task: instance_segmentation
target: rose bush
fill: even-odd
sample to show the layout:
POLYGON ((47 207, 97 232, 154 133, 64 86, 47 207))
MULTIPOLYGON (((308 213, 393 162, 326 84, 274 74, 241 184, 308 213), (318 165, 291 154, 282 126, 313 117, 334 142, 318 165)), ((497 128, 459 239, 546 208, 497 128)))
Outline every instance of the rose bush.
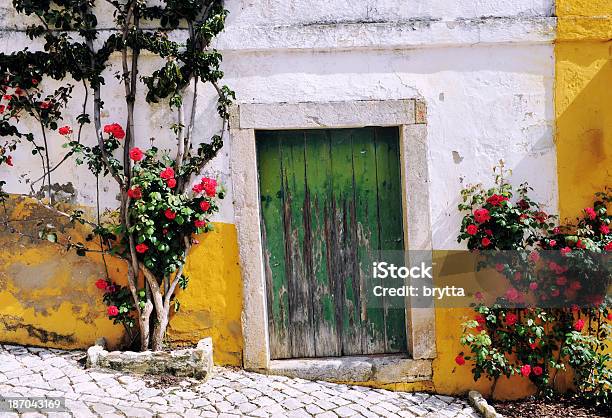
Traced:
POLYGON ((612 370, 608 347, 612 315, 609 299, 605 297, 611 279, 610 260, 612 241, 609 226, 612 220, 607 209, 612 198, 609 190, 597 194, 594 206, 586 208, 576 223, 560 226, 534 202, 528 197, 529 187, 523 184, 516 192, 504 177, 505 173, 502 164, 496 171, 495 186, 487 190, 479 185, 464 188, 459 208, 464 214, 458 241, 465 242, 470 250, 479 252, 478 269, 493 269, 507 285, 505 292, 486 302, 479 291, 474 308, 476 315, 464 322, 461 342, 469 351, 457 355, 456 362, 460 367, 470 360, 475 380, 485 377, 493 379, 492 396, 500 376, 520 375, 534 383, 541 396, 552 396, 556 390, 555 380, 560 370, 573 369, 576 395, 606 406, 610 401, 612 370))

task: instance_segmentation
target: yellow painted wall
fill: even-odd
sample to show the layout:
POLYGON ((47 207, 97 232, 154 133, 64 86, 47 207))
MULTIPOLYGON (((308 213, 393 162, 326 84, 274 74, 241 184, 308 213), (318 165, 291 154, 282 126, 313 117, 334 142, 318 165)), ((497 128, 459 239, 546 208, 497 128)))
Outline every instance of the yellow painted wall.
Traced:
POLYGON ((559 209, 562 218, 574 218, 585 207, 592 204, 593 193, 612 183, 612 0, 557 0, 558 32, 555 46, 556 64, 555 95, 556 133, 559 185, 559 209))
POLYGON ((191 345, 200 339, 209 336, 213 338, 215 363, 242 366, 242 331, 241 326, 242 300, 242 287, 238 253, 237 234, 235 226, 231 224, 215 223, 214 231, 197 237, 200 243, 193 247, 187 262, 185 271, 189 279, 189 285, 185 291, 178 290, 177 297, 181 304, 181 310, 171 318, 168 338, 175 345, 191 345))
MULTIPOLYGON (((105 337, 112 349, 121 346, 124 333, 122 325, 113 325, 106 315, 106 307, 102 301, 102 292, 95 287, 94 282, 105 274, 100 255, 77 256, 74 252, 66 252, 56 245, 22 236, 0 228, 0 341, 28 345, 41 345, 66 349, 87 348, 99 337, 105 337)), ((197 237, 201 243, 195 246, 185 268, 190 278, 188 289, 178 293, 182 311, 172 316, 168 338, 173 345, 195 344, 199 339, 209 336, 213 338, 215 361, 220 364, 240 365, 242 361, 242 341, 241 330, 242 290, 238 260, 236 231, 234 225, 217 223, 214 231, 197 237)), ((9 207, 9 219, 28 219, 19 225, 19 230, 31 236, 37 236, 39 228, 36 224, 38 219, 49 219, 49 213, 27 199, 19 197, 11 200, 9 207)), ((126 285, 126 266, 122 261, 107 257, 111 277, 118 283, 126 285)), ((84 241, 79 230, 68 230, 74 242, 84 241)))

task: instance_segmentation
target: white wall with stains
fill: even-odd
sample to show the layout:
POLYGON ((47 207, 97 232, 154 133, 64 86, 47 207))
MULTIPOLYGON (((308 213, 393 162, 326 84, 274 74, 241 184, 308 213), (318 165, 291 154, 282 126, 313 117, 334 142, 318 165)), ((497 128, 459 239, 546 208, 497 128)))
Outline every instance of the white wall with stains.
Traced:
MULTIPOLYGON (((556 159, 553 138, 553 82, 554 72, 553 41, 556 21, 552 14, 553 0, 483 0, 466 2, 441 0, 367 0, 359 1, 337 0, 228 0, 229 17, 226 31, 215 44, 224 54, 225 83, 235 90, 239 102, 288 102, 423 98, 428 105, 428 128, 430 187, 434 248, 439 249, 457 248, 456 235, 460 219, 456 209, 461 184, 492 180, 491 169, 502 158, 513 171, 513 182, 518 183, 528 180, 535 189, 535 195, 552 213, 557 211, 556 159)), ((168 119, 173 118, 163 106, 147 106, 141 95, 137 109, 138 146, 147 146, 151 137, 160 148, 171 143, 168 119)), ((0 169, 0 177, 8 180, 7 190, 17 193, 28 193, 27 179, 39 173, 37 162, 25 145, 14 156, 16 167, 0 169)), ((90 206, 94 203, 95 180, 85 169, 66 164, 54 174, 53 183, 72 183, 76 191, 73 201, 90 206)), ((17 18, 4 3, 0 8, 0 47, 4 52, 22 48, 28 43, 17 18)), ((233 216, 229 159, 232 139, 226 138, 226 145, 208 171, 221 179, 229 192, 217 221, 233 222, 233 216)), ((112 74, 118 70, 116 56, 115 65, 107 74, 104 121, 124 123, 123 88, 112 74)), ((205 141, 220 125, 214 114, 215 98, 212 89, 200 89, 196 134, 205 141)), ((112 207, 117 203, 110 181, 103 183, 103 206, 112 207)), ((53 134, 51 148, 56 161, 65 152, 61 147, 62 137, 53 134)), ((76 117, 82 97, 82 86, 77 84, 70 114, 76 117)), ((144 56, 141 71, 145 75, 154 69, 154 60, 144 56)), ((90 144, 95 138, 89 128, 84 138, 90 144)), ((51 84, 43 83, 42 88, 51 88, 51 84)), ((66 124, 75 124, 75 120, 67 119, 66 124)))

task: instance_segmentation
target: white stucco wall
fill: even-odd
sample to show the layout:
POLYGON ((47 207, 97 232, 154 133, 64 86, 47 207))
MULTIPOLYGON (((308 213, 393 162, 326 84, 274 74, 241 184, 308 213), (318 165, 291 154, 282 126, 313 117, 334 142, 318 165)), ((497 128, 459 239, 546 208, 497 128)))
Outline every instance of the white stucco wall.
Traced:
MULTIPOLYGON (((491 181, 491 169, 502 157, 514 172, 513 179, 517 184, 527 179, 535 189, 535 196, 555 213, 557 206, 556 160, 553 139, 553 46, 555 20, 552 16, 553 0, 483 0, 471 2, 379 0, 350 1, 346 0, 309 1, 229 0, 226 5, 230 11, 227 29, 216 45, 224 52, 225 83, 235 90, 239 102, 287 102, 374 99, 378 100, 422 97, 428 104, 429 171, 431 178, 431 203, 434 249, 455 248, 459 219, 456 209, 461 182, 491 181)), ((142 104, 136 113, 142 146, 147 146, 148 138, 155 137, 158 146, 170 140, 165 111, 160 105, 149 109, 142 104)), ((93 204, 95 179, 83 168, 74 170, 70 163, 56 173, 53 182, 76 184, 78 203, 93 204)), ((14 169, 0 168, 0 177, 9 179, 7 189, 12 192, 28 191, 24 178, 37 162, 24 147, 14 155, 16 162, 14 169)), ((230 192, 217 221, 233 222, 229 168, 230 140, 226 140, 226 146, 209 170, 219 176, 230 192)), ((16 18, 1 5, 0 12, 0 48, 10 50, 25 46, 26 39, 21 32, 15 32, 16 18)), ((209 117, 214 110, 214 93, 209 89, 201 92, 197 132, 205 139, 218 127, 218 120, 209 117)), ((107 86, 116 86, 112 93, 105 93, 105 122, 123 122, 122 87, 109 70, 107 86)), ((57 160, 62 153, 60 136, 56 134, 52 148, 57 160)), ((111 191, 103 195, 104 206, 114 206, 115 198, 111 191)), ((144 57, 142 73, 151 72, 152 62, 144 57)), ((78 91, 75 97, 73 115, 79 114, 78 91)), ((94 141, 90 128, 85 141, 94 141)))

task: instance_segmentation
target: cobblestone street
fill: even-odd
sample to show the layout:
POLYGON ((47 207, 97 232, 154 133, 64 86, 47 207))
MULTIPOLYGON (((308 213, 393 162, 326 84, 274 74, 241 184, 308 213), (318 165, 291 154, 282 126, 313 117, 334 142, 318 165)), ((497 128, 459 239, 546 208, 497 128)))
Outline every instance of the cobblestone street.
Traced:
POLYGON ((216 368, 214 376, 205 383, 191 380, 178 380, 143 377, 96 370, 85 370, 80 361, 86 354, 81 351, 69 351, 4 345, 0 347, 0 395, 4 397, 65 397, 68 412, 24 412, 19 413, 0 412, 0 417, 64 417, 72 416, 80 418, 97 417, 111 418, 118 417, 223 417, 240 416, 263 417, 303 417, 314 416, 324 418, 345 417, 478 417, 477 413, 462 399, 418 393, 404 393, 322 382, 315 382, 278 376, 269 376, 226 368, 216 368))

